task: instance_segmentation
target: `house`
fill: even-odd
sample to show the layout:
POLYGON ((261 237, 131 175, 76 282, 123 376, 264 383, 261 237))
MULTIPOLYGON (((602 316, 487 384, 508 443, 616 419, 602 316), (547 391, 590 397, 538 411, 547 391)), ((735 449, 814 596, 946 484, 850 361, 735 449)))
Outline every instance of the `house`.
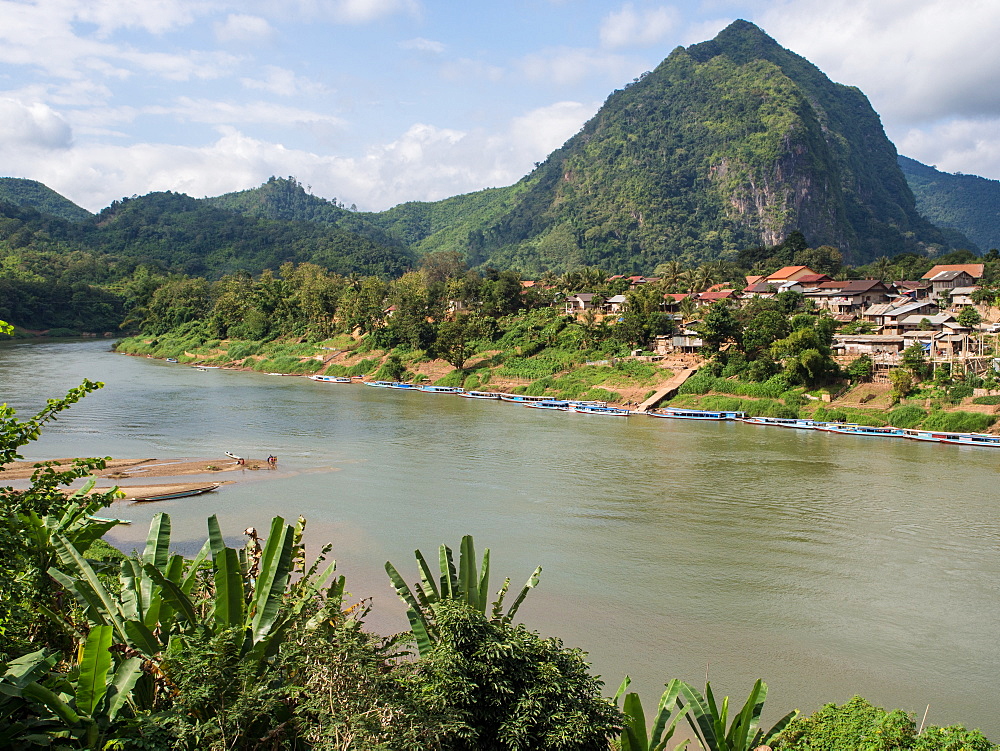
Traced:
POLYGON ((779 293, 789 291, 803 292, 803 286, 795 280, 780 281, 762 280, 744 289, 742 295, 744 297, 753 297, 772 298, 779 293))
POLYGON ((893 281, 890 286, 896 290, 898 294, 906 296, 914 300, 922 300, 929 299, 932 287, 929 281, 904 281, 893 281))
POLYGON ((657 354, 663 355, 679 353, 696 353, 703 347, 703 341, 699 333, 688 326, 673 335, 655 337, 655 350, 657 354))
POLYGON ((870 306, 862 312, 862 318, 871 322, 883 329, 882 333, 891 334, 897 329, 899 321, 911 315, 929 316, 937 313, 937 306, 930 300, 912 302, 907 298, 897 298, 890 302, 870 306))
POLYGON ((762 280, 771 283, 781 283, 791 281, 802 281, 803 277, 814 277, 821 276, 807 266, 787 266, 767 276, 762 280))
POLYGON ((620 294, 608 298, 605 303, 605 312, 612 314, 622 312, 627 304, 627 296, 620 294))
POLYGON ((596 294, 592 293, 579 293, 566 298, 565 305, 565 311, 567 315, 573 315, 579 312, 595 309, 598 305, 595 301, 596 294))
POLYGON ((954 270, 943 271, 931 278, 932 295, 936 297, 943 294, 950 294, 951 290, 962 287, 970 287, 976 284, 976 279, 966 271, 958 269, 954 270))
POLYGON ((820 307, 825 307, 836 315, 853 315, 860 312, 874 304, 889 302, 891 291, 881 280, 867 279, 865 280, 851 280, 838 290, 831 289, 824 295, 818 295, 813 298, 820 307))
POLYGON ((967 287, 955 287, 950 292, 950 304, 952 308, 961 308, 973 305, 972 294, 980 288, 977 286, 971 286, 967 287))
POLYGON ((835 334, 834 339, 833 349, 837 354, 848 355, 898 355, 906 347, 904 338, 900 335, 847 335, 835 334))
POLYGON ((732 289, 720 289, 712 290, 701 293, 697 297, 698 303, 702 305, 711 304, 723 300, 736 300, 739 296, 736 290, 732 289))
POLYGON ((982 264, 940 264, 935 266, 922 276, 922 280, 929 281, 942 272, 957 271, 963 271, 975 280, 979 280, 983 275, 985 266, 982 264))

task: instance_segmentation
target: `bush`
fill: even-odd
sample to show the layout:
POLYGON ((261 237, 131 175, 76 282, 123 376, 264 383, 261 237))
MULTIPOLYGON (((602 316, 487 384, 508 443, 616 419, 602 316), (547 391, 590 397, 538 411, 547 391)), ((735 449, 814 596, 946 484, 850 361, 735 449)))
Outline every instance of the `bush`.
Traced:
POLYGON ((949 432, 982 432, 988 429, 996 420, 995 416, 978 413, 960 411, 956 412, 934 411, 925 421, 921 427, 926 430, 931 430, 949 432))
POLYGON ((511 751, 607 751, 610 739, 621 730, 621 716, 612 703, 601 697, 602 682, 589 674, 583 651, 565 648, 557 638, 544 639, 523 626, 490 622, 485 615, 461 603, 443 601, 434 606, 441 641, 418 662, 414 682, 420 693, 461 725, 450 733, 443 746, 458 751, 478 749, 505 749, 511 751))
POLYGON ((916 428, 927 416, 927 412, 915 406, 908 405, 899 407, 889 412, 889 420, 891 425, 900 428, 916 428))
POLYGON ((774 751, 908 751, 990 751, 995 747, 977 730, 969 731, 960 726, 942 728, 931 726, 918 735, 914 720, 902 710, 887 711, 874 706, 857 695, 843 705, 827 704, 811 716, 795 718, 773 742, 774 751))
POLYGON ((1000 396, 981 396, 973 398, 972 403, 979 405, 1000 405, 1000 396))

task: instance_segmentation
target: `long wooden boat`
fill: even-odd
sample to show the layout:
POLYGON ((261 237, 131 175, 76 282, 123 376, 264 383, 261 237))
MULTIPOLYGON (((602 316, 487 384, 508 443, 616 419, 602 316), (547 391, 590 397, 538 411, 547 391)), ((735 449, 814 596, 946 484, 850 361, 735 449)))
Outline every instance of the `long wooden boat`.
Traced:
POLYGON ((631 414, 631 410, 618 408, 581 405, 573 405, 569 407, 569 411, 582 414, 606 416, 626 417, 631 414))
POLYGON ((347 377, 320 375, 312 375, 308 378, 317 382, 330 383, 352 383, 352 378, 347 377))
POLYGON ((977 446, 991 448, 1000 448, 1000 436, 978 433, 960 433, 958 434, 943 434, 946 436, 938 440, 943 443, 972 446, 977 446))
POLYGON ((364 385, 369 386, 381 388, 389 388, 392 386, 392 382, 386 381, 363 381, 364 385))
POLYGON ((904 432, 902 429, 889 426, 883 427, 877 427, 861 425, 844 425, 830 424, 821 429, 827 432, 873 437, 892 438, 900 438, 904 437, 904 432))
POLYGON ((571 411, 571 403, 567 401, 555 400, 546 400, 527 404, 525 406, 529 408, 566 411, 571 411))
POLYGON ((414 384, 410 384, 401 382, 390 382, 387 388, 403 390, 419 390, 419 387, 414 384))
POLYGON ((458 395, 465 398, 500 400, 501 396, 500 392, 485 392, 472 390, 474 391, 464 391, 458 395))
POLYGON ((903 429, 903 437, 912 440, 931 442, 942 442, 944 438, 955 434, 951 434, 939 431, 935 431, 914 429, 903 429))
POLYGON ((646 414, 653 417, 676 419, 697 420, 705 420, 720 421, 728 419, 725 412, 717 411, 711 411, 690 409, 672 408, 668 408, 658 411, 647 411, 646 414))
POLYGON ((500 393, 499 397, 503 401, 526 404, 550 400, 551 396, 533 396, 516 394, 500 393))
POLYGON ((220 483, 213 483, 209 485, 192 488, 187 488, 170 492, 160 493, 153 493, 143 496, 136 497, 129 500, 132 502, 150 502, 167 500, 198 495, 214 491, 220 487, 220 483))
POLYGON ((755 425, 772 426, 795 429, 817 430, 829 423, 819 421, 795 418, 779 418, 759 416, 755 417, 747 417, 743 419, 744 423, 755 425))
POLYGON ((464 393, 464 389, 459 387, 436 386, 430 385, 420 386, 417 388, 423 392, 427 393, 446 394, 456 394, 460 395, 464 393))

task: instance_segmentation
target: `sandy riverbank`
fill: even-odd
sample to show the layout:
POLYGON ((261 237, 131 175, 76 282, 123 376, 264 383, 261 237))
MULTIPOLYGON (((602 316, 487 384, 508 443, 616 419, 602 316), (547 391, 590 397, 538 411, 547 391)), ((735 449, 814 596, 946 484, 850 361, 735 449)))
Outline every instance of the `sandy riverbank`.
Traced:
MULTIPOLYGON (((275 469, 264 460, 246 459, 244 466, 228 456, 223 458, 183 459, 167 460, 154 458, 133 460, 114 460, 108 461, 106 468, 92 473, 98 478, 116 480, 173 477, 188 475, 199 475, 230 472, 237 470, 258 470, 265 471, 275 469)), ((30 479, 38 462, 28 461, 19 461, 4 465, 0 478, 5 481, 30 479)), ((69 468, 73 462, 72 458, 49 460, 56 463, 56 469, 69 468)))

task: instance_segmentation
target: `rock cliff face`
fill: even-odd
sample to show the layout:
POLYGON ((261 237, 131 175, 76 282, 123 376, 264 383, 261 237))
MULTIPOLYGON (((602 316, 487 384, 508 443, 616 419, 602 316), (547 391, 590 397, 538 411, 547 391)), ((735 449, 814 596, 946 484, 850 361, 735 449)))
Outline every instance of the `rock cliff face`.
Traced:
POLYGON ((793 230, 801 230, 811 245, 836 245, 850 262, 861 263, 877 256, 949 245, 940 231, 917 213, 914 198, 896 161, 897 155, 868 99, 857 88, 836 84, 805 59, 785 49, 751 23, 737 20, 711 41, 675 50, 655 69, 614 93, 582 130, 513 188, 517 196, 466 234, 472 262, 535 271, 560 266, 560 258, 621 271, 649 272, 659 263, 672 259, 695 262, 732 257, 740 248, 779 242, 793 230))

